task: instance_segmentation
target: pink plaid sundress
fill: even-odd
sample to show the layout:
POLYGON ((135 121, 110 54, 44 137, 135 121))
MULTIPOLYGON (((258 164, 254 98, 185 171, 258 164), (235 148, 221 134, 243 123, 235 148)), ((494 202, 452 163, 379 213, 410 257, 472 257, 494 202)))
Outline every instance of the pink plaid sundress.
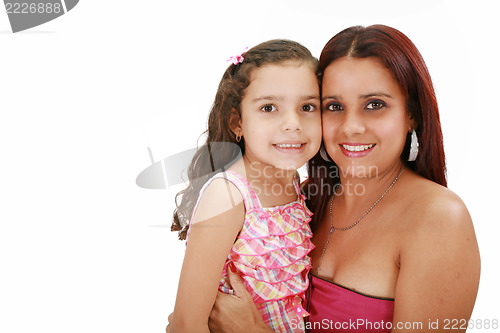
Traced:
POLYGON ((312 213, 304 204, 305 197, 301 193, 297 182, 294 178, 294 186, 298 196, 297 200, 283 206, 263 207, 253 189, 244 177, 233 171, 225 171, 217 174, 206 183, 200 192, 200 198, 213 179, 222 178, 227 180, 237 187, 243 198, 246 211, 243 227, 228 255, 219 285, 219 289, 226 293, 232 293, 227 274, 227 266, 229 262, 233 263, 243 280, 244 285, 251 295, 266 324, 276 332, 304 332, 303 317, 309 315, 302 306, 302 301, 309 282, 308 273, 311 267, 311 261, 308 253, 315 247, 310 240, 312 234, 309 224, 312 213))

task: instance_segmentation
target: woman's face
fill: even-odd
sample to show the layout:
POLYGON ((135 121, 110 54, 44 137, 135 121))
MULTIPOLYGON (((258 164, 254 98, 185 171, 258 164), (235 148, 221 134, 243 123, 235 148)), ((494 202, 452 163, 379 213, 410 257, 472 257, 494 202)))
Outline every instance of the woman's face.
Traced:
POLYGON ((351 58, 343 57, 331 63, 324 71, 322 87, 322 99, 323 111, 322 115, 323 137, 328 154, 340 168, 341 174, 357 177, 373 177, 382 172, 401 167, 401 161, 400 156, 404 147, 407 133, 411 130, 410 123, 410 118, 407 111, 405 98, 391 72, 376 58, 351 58))

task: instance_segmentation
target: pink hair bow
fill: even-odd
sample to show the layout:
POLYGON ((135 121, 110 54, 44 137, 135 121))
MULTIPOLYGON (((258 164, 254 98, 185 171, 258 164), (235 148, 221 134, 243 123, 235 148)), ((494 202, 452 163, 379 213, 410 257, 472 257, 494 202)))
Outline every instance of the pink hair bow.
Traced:
POLYGON ((243 52, 234 56, 232 56, 226 61, 230 61, 235 65, 236 65, 243 62, 244 60, 243 54, 248 50, 248 47, 246 47, 243 52))

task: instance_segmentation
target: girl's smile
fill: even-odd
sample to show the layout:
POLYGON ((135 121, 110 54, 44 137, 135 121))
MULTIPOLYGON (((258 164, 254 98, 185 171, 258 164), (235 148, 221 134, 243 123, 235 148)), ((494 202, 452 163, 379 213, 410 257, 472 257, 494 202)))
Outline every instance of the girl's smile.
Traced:
POLYGON ((283 143, 273 144, 273 145, 279 152, 287 154, 298 154, 302 153, 305 150, 306 142, 296 143, 291 142, 293 143, 283 143))

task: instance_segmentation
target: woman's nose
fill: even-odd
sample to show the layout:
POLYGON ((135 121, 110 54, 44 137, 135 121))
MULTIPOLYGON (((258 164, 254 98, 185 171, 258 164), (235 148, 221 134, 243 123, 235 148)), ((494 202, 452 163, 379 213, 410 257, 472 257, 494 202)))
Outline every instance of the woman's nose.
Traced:
POLYGON ((344 133, 347 137, 355 135, 364 133, 366 129, 364 121, 361 115, 360 115, 355 112, 346 112, 342 126, 344 133))

